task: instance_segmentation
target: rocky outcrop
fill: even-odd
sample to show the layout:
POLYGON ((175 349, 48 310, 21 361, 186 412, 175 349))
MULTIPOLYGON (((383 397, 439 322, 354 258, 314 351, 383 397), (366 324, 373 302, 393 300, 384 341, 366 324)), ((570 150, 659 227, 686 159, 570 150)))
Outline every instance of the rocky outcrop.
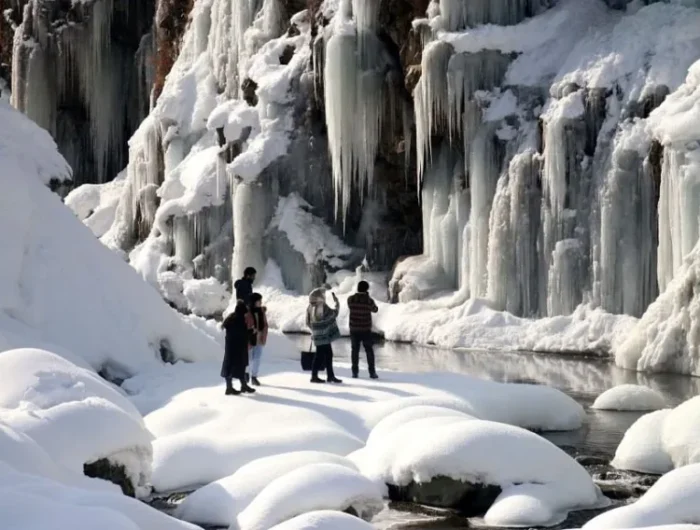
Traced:
POLYGON ((443 476, 439 476, 426 483, 411 482, 409 485, 400 487, 388 484, 390 501, 399 502, 410 502, 429 506, 452 509, 467 517, 482 515, 487 511, 501 492, 500 486, 464 482, 443 476))
POLYGON ((119 486, 124 494, 131 497, 135 497, 135 488, 128 475, 124 466, 119 464, 112 463, 107 459, 101 459, 88 464, 84 464, 83 471, 86 476, 106 480, 119 486))

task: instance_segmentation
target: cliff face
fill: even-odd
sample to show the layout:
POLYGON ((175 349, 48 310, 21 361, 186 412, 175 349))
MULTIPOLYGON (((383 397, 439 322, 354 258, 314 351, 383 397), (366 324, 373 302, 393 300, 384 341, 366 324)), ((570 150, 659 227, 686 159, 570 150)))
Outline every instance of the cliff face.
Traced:
MULTIPOLYGON (((390 285, 396 300, 409 300, 442 289, 458 290, 465 297, 485 297, 496 307, 524 316, 565 315, 587 301, 612 312, 640 315, 669 282, 700 230, 681 204, 693 203, 696 176, 692 144, 667 141, 660 133, 665 97, 680 87, 691 64, 700 57, 700 4, 694 0, 667 2, 607 0, 398 0, 370 1, 164 0, 157 5, 98 2, 75 4, 34 0, 12 6, 8 20, 18 23, 13 58, 13 102, 52 132, 83 183, 108 180, 126 165, 110 213, 111 228, 98 233, 107 245, 120 251, 178 307, 188 308, 186 293, 212 276, 222 288, 248 264, 262 268, 269 257, 278 262, 285 285, 299 290, 322 281, 326 272, 357 266, 364 257, 374 270, 390 270, 403 256, 413 256, 397 265, 390 285), (77 42, 91 42, 93 53, 78 50, 77 42), (127 155, 125 139, 135 130, 127 155)), ((7 21, 0 28, 0 42, 7 41, 7 21)))

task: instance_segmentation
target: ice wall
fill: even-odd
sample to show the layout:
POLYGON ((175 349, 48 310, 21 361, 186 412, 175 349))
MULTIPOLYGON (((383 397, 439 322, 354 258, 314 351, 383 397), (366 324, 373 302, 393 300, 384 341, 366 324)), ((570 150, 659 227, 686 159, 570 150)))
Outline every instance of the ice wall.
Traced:
POLYGON ((156 2, 97 0, 86 2, 59 3, 52 0, 21 0, 13 3, 7 14, 8 19, 16 17, 20 23, 15 29, 12 53, 12 104, 52 134, 63 154, 74 169, 75 183, 100 183, 112 180, 126 164, 126 141, 147 113, 152 73, 153 52, 151 39, 147 38, 153 18, 156 2))
POLYGON ((569 315, 580 303, 593 303, 610 312, 640 316, 670 280, 698 238, 697 191, 686 145, 665 144, 651 126, 649 114, 682 83, 686 70, 700 53, 697 24, 700 11, 695 4, 652 4, 622 14, 608 9, 603 2, 563 0, 559 2, 471 3, 445 1, 429 5, 426 18, 413 23, 423 31, 422 75, 414 91, 418 176, 423 186, 424 255, 435 267, 422 266, 428 275, 440 275, 455 289, 489 300, 497 307, 522 316, 569 315), (449 184, 456 172, 452 163, 446 163, 444 153, 449 150, 462 159, 466 202, 462 190, 449 184), (640 32, 655 36, 640 48, 633 43, 640 32), (457 211, 469 211, 465 225, 457 211))

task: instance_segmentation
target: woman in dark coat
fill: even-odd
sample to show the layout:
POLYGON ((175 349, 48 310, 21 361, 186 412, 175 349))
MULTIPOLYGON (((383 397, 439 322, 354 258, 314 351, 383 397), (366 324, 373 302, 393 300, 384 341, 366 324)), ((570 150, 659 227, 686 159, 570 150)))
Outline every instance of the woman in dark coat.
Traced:
POLYGON ((250 314, 244 302, 239 299, 234 311, 225 318, 222 325, 225 331, 225 352, 220 375, 226 380, 226 395, 237 395, 241 393, 252 393, 256 391, 246 383, 245 377, 248 364, 252 324, 250 314), (235 390, 232 385, 232 379, 238 379, 241 383, 241 391, 235 390))

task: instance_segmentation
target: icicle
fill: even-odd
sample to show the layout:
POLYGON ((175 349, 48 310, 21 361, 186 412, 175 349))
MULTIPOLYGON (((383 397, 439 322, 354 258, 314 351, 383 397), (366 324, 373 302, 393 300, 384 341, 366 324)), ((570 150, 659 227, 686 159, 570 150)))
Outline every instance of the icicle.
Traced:
POLYGON ((353 193, 362 200, 366 189, 372 190, 375 163, 382 125, 385 95, 385 73, 388 69, 388 63, 381 43, 371 29, 375 27, 378 5, 374 4, 375 0, 358 0, 355 16, 360 20, 356 31, 349 18, 349 0, 344 0, 338 13, 333 35, 327 42, 325 53, 324 86, 326 119, 333 172, 333 180, 335 195, 335 214, 345 222, 353 193))
POLYGON ((492 24, 501 26, 518 24, 528 16, 534 16, 551 5, 552 0, 439 0, 441 22, 442 29, 449 31, 456 31, 484 24, 492 24))
POLYGON ((447 71, 450 58, 453 52, 452 46, 442 41, 435 41, 424 49, 422 57, 422 75, 414 91, 414 102, 416 121, 416 138, 418 177, 418 184, 419 190, 425 167, 429 161, 431 154, 430 138, 433 132, 439 129, 441 125, 447 121, 448 98, 447 71))

